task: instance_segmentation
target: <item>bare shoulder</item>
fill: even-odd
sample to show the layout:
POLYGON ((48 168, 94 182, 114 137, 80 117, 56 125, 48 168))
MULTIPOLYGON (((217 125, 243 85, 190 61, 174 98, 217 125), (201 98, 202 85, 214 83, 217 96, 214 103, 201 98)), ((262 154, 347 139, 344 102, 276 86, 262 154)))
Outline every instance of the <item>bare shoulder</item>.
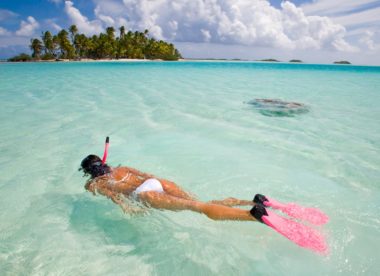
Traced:
POLYGON ((130 173, 131 169, 127 167, 116 167, 112 169, 112 177, 117 181, 123 179, 123 178, 126 174, 130 173))
POLYGON ((85 189, 91 192, 95 195, 96 191, 98 190, 102 190, 106 188, 107 186, 107 182, 108 182, 106 177, 102 176, 96 178, 88 180, 85 185, 85 189))

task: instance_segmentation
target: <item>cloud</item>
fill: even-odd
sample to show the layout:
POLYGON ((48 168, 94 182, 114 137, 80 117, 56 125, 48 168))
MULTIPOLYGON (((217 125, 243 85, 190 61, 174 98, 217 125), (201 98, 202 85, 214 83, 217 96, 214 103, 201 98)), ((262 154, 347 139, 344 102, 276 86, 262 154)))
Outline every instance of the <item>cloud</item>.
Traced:
POLYGON ((4 21, 18 16, 19 15, 9 10, 4 9, 0 9, 0 21, 4 21))
POLYGON ((69 1, 65 1, 65 11, 71 22, 71 23, 76 25, 79 31, 83 32, 87 34, 96 34, 102 31, 103 31, 103 29, 102 24, 100 20, 94 20, 90 21, 87 17, 82 15, 80 11, 76 8, 74 6, 73 2, 69 1))
POLYGON ((376 49, 374 40, 380 38, 380 33, 377 31, 380 27, 380 2, 377 0, 363 0, 359 1, 355 0, 336 0, 332 1, 328 0, 316 0, 311 3, 300 5, 307 15, 311 15, 328 16, 335 23, 344 26, 347 30, 345 37, 354 44, 362 47, 364 46, 366 50, 374 50, 376 49))
POLYGON ((23 19, 20 24, 20 29, 15 32, 16 35, 21 36, 32 36, 37 28, 39 28, 39 23, 31 16, 30 15, 27 19, 27 21, 23 21, 23 19))
POLYGON ((280 9, 271 6, 270 1, 254 0, 159 0, 155 1, 147 0, 111 0, 107 1, 93 0, 96 5, 95 12, 96 17, 105 24, 119 27, 123 23, 128 29, 137 30, 148 29, 153 36, 159 39, 165 39, 177 42, 204 42, 253 46, 260 46, 289 49, 332 49, 340 51, 355 51, 356 49, 345 41, 346 30, 342 25, 335 23, 327 17, 315 16, 309 16, 305 14, 302 8, 296 7, 292 2, 283 2, 280 9))
POLYGON ((207 42, 209 42, 211 39, 212 38, 210 32, 207 30, 201 29, 201 33, 202 33, 204 37, 204 41, 207 42))
POLYGON ((350 28, 365 27, 375 27, 379 28, 380 26, 380 7, 375 8, 353 13, 333 17, 334 22, 336 22, 350 28))
POLYGON ((331 16, 354 12, 370 7, 375 4, 378 4, 378 0, 333 0, 335 1, 327 0, 315 0, 312 2, 301 5, 302 9, 304 10, 306 14, 313 15, 327 15, 331 16))
POLYGON ((379 28, 380 24, 380 19, 379 15, 380 13, 379 0, 363 0, 359 1, 355 0, 337 0, 333 1, 327 0, 317 0, 311 3, 305 4, 301 6, 305 13, 309 15, 329 16, 334 22, 342 25, 351 30, 352 29, 367 27, 375 27, 379 28))
POLYGON ((297 46, 293 48, 304 49, 310 48, 315 49, 334 49, 340 51, 355 51, 356 49, 348 44, 344 39, 346 31, 344 27, 341 25, 333 23, 328 17, 312 16, 306 16, 301 8, 298 8, 293 4, 289 2, 284 2, 281 4, 282 10, 282 19, 285 35, 290 38, 292 42, 297 46))
POLYGON ((48 27, 53 29, 54 31, 58 31, 62 30, 62 27, 60 26, 56 23, 56 19, 47 19, 46 18, 45 23, 48 27))
POLYGON ((359 39, 359 42, 366 46, 368 49, 368 50, 372 51, 380 49, 380 45, 375 43, 374 39, 375 33, 376 32, 370 31, 366 31, 363 36, 359 39))
POLYGON ((8 31, 4 28, 0 27, 0 36, 5 36, 10 35, 10 32, 8 31))

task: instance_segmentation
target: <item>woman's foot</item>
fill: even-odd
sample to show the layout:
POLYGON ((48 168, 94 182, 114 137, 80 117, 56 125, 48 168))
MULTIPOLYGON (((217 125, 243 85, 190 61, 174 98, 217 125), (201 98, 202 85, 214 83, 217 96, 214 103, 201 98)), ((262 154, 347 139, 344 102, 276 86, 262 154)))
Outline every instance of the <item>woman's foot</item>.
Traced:
POLYGON ((265 208, 265 206, 259 203, 258 203, 250 210, 250 214, 258 221, 262 223, 264 223, 263 219, 261 218, 264 216, 268 216, 268 214, 265 208))
POLYGON ((264 202, 269 200, 266 198, 267 197, 261 194, 256 194, 254 197, 253 202, 257 204, 263 204, 264 206, 264 202))

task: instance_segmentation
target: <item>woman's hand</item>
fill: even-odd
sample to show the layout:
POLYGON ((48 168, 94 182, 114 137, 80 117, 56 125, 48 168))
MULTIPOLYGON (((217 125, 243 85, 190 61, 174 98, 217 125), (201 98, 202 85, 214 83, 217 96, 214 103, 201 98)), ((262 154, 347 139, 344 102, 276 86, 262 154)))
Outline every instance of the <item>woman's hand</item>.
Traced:
POLYGON ((85 189, 91 192, 92 192, 93 195, 96 195, 95 191, 95 187, 93 186, 95 186, 93 182, 92 181, 88 181, 85 185, 85 189))

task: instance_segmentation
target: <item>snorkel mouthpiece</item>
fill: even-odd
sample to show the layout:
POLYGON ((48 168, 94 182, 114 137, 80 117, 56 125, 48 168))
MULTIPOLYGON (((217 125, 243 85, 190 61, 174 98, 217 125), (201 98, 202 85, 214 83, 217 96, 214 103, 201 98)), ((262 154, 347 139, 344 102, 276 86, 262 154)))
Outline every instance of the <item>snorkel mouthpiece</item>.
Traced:
POLYGON ((102 164, 105 164, 106 162, 106 161, 108 154, 109 142, 109 138, 107 135, 105 143, 105 147, 103 156, 102 160, 102 164))

